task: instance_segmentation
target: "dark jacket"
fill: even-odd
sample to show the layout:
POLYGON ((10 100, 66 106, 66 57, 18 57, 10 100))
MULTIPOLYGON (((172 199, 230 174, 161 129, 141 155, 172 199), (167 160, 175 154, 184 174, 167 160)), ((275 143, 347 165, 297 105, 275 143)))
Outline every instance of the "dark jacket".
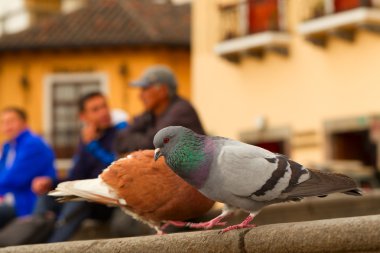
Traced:
POLYGON ((50 146, 48 146, 42 138, 34 134, 28 130, 25 130, 12 142, 5 143, 2 149, 2 154, 0 154, 0 195, 4 195, 7 193, 12 193, 14 197, 17 216, 22 216, 30 214, 32 212, 36 199, 36 195, 32 192, 31 187, 32 180, 36 177, 41 176, 48 176, 55 180, 56 176, 54 165, 54 153, 50 146), (14 148, 15 154, 12 164, 8 167, 7 164, 7 160, 11 154, 10 155, 12 146, 14 148))
POLYGON ((126 129, 119 132, 115 142, 115 149, 119 155, 142 149, 154 149, 153 140, 156 133, 161 129, 168 126, 184 126, 200 134, 204 134, 204 130, 197 114, 195 110, 189 102, 177 96, 171 102, 167 110, 158 117, 156 117, 150 112, 146 112, 134 119, 134 123, 132 124, 126 129))

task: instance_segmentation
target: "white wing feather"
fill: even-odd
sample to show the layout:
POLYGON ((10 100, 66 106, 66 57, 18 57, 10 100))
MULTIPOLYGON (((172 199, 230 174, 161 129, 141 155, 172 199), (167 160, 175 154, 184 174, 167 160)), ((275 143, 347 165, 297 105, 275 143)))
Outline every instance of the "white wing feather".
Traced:
POLYGON ((49 195, 55 197, 61 197, 64 201, 65 198, 69 199, 73 199, 79 198, 84 200, 98 202, 109 205, 127 205, 126 201, 118 196, 107 184, 105 184, 101 178, 96 178, 94 179, 80 180, 64 182, 59 184, 55 190, 50 192, 49 195))

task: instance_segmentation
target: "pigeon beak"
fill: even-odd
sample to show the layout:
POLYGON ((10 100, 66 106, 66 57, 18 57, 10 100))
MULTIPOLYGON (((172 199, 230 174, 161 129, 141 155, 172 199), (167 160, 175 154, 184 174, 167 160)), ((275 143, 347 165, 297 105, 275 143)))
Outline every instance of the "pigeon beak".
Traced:
POLYGON ((157 161, 157 160, 161 155, 162 157, 162 153, 160 152, 160 148, 156 148, 154 154, 154 160, 157 161))

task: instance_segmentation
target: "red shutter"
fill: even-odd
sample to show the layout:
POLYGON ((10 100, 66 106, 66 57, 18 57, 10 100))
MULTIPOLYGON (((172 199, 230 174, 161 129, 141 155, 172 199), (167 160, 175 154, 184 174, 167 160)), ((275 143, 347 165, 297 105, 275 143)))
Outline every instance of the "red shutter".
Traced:
POLYGON ((255 33, 270 30, 278 30, 278 13, 277 0, 248 0, 249 16, 249 33, 255 33))
POLYGON ((347 10, 356 8, 360 6, 360 0, 335 0, 334 3, 335 8, 335 12, 339 12, 347 10))

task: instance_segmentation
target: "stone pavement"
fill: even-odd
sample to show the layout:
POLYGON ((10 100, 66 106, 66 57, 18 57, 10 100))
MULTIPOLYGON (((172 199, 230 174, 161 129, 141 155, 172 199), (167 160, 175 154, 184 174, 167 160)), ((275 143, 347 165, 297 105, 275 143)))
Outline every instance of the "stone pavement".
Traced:
POLYGON ((34 252, 65 253, 82 252, 80 253, 115 252, 124 253, 135 252, 219 252, 264 252, 268 253, 303 252, 315 253, 320 252, 380 252, 380 215, 366 216, 288 223, 264 225, 251 229, 233 231, 223 234, 218 234, 218 231, 205 231, 182 233, 160 236, 149 236, 113 239, 85 241, 75 241, 62 243, 31 245, 25 246, 11 247, 0 249, 1 253, 13 253, 17 252, 24 253, 34 252))

